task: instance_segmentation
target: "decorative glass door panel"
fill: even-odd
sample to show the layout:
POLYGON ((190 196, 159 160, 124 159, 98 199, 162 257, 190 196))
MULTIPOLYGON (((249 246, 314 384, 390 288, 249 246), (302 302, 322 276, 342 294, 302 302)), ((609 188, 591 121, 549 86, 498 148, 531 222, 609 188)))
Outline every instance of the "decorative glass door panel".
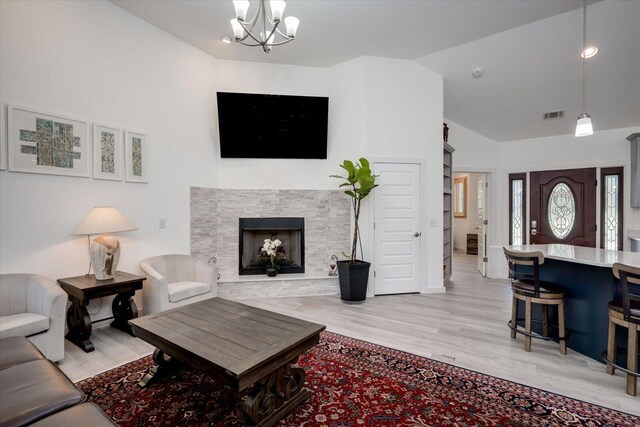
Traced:
POLYGON ((576 209, 575 198, 569 186, 563 182, 559 182, 552 190, 548 200, 548 205, 547 209, 549 225, 555 237, 562 240, 569 236, 575 224, 576 209))
POLYGON ((560 243, 581 246, 595 247, 596 243, 596 168, 591 168, 566 170, 531 172, 530 242, 535 244, 560 243))

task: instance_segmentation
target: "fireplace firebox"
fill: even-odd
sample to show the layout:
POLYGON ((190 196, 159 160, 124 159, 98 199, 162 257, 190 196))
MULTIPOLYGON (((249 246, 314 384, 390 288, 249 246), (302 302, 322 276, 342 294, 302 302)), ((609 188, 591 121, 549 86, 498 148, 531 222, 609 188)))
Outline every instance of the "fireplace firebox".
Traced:
POLYGON ((264 274, 270 258, 261 252, 265 239, 278 239, 283 243, 278 251, 276 259, 280 267, 279 274, 296 273, 304 273, 304 218, 239 218, 239 275, 247 275, 264 274))

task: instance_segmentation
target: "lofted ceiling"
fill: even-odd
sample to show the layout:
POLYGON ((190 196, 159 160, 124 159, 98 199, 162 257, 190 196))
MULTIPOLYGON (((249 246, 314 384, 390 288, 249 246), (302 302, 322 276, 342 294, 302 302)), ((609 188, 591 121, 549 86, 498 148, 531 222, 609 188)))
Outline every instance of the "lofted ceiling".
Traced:
MULTIPOLYGON (((577 116, 581 113, 582 69, 580 54, 582 47, 582 11, 579 9, 420 58, 418 62, 444 76, 446 117, 494 140, 507 141, 574 133, 577 116), (566 110, 563 119, 543 121, 543 112, 566 110), (472 69, 478 65, 484 69, 484 76, 478 79, 472 78, 472 69)), ((589 6, 587 13, 587 43, 599 46, 600 53, 587 61, 587 112, 591 114, 595 131, 636 126, 640 125, 640 10, 640 1, 612 1, 599 2, 589 6)))
MULTIPOLYGON (((577 56, 581 43, 581 0, 444 0, 440 1, 326 0, 288 0, 285 15, 295 15, 301 20, 297 39, 266 54, 260 49, 221 43, 222 35, 232 35, 229 20, 235 16, 232 0, 188 1, 110 0, 118 6, 217 58, 321 67, 327 67, 364 55, 416 60, 445 77, 445 116, 492 139, 503 141, 571 133, 580 107, 580 62, 577 56), (553 122, 542 122, 542 112, 566 108, 566 118, 553 122), (471 69, 482 65, 486 74, 480 79, 472 79, 471 69)), ((638 125, 640 121, 640 25, 640 1, 589 0, 589 38, 601 47, 601 53, 589 62, 589 107, 596 130, 638 125)), ((251 0, 250 17, 255 11, 257 0, 251 0)))

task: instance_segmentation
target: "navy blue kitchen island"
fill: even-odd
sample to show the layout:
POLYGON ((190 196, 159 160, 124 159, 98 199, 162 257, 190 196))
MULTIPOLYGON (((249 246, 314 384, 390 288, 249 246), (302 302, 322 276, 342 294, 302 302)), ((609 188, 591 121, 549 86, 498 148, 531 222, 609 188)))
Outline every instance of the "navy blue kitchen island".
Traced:
MULTIPOLYGON (((617 262, 634 266, 640 266, 640 253, 608 250, 557 244, 546 245, 521 245, 507 246, 507 248, 516 251, 541 251, 545 257, 545 262, 540 267, 541 280, 548 281, 556 284, 565 290, 565 321, 569 336, 567 343, 568 347, 593 359, 601 361, 602 352, 606 350, 608 331, 608 301, 621 298, 619 281, 613 276, 612 265, 617 262)), ((618 344, 621 349, 626 349, 627 336, 624 328, 618 328, 618 344)), ((540 320, 542 316, 540 305, 533 310, 533 318, 540 320)), ((622 366, 626 365, 626 358, 621 357, 619 361, 622 366)), ((534 323, 534 331, 540 333, 540 326, 534 323)), ((640 292, 638 288, 630 285, 631 292, 640 292)), ((524 313, 524 302, 519 308, 519 313, 524 313)), ((552 312, 553 317, 558 313, 552 312)))

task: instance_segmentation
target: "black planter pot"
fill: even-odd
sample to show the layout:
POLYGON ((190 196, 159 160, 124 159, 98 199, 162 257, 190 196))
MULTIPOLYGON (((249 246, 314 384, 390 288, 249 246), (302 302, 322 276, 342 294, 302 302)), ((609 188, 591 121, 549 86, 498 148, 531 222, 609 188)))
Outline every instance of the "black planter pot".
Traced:
POLYGON ((275 268, 268 267, 267 269, 266 267, 266 273, 268 277, 273 277, 277 276, 278 272, 279 271, 275 268))
POLYGON ((357 260, 355 264, 353 264, 349 261, 338 261, 338 270, 341 295, 341 299, 346 302, 362 302, 366 299, 366 295, 368 282, 369 272, 371 264, 368 262, 357 260))

